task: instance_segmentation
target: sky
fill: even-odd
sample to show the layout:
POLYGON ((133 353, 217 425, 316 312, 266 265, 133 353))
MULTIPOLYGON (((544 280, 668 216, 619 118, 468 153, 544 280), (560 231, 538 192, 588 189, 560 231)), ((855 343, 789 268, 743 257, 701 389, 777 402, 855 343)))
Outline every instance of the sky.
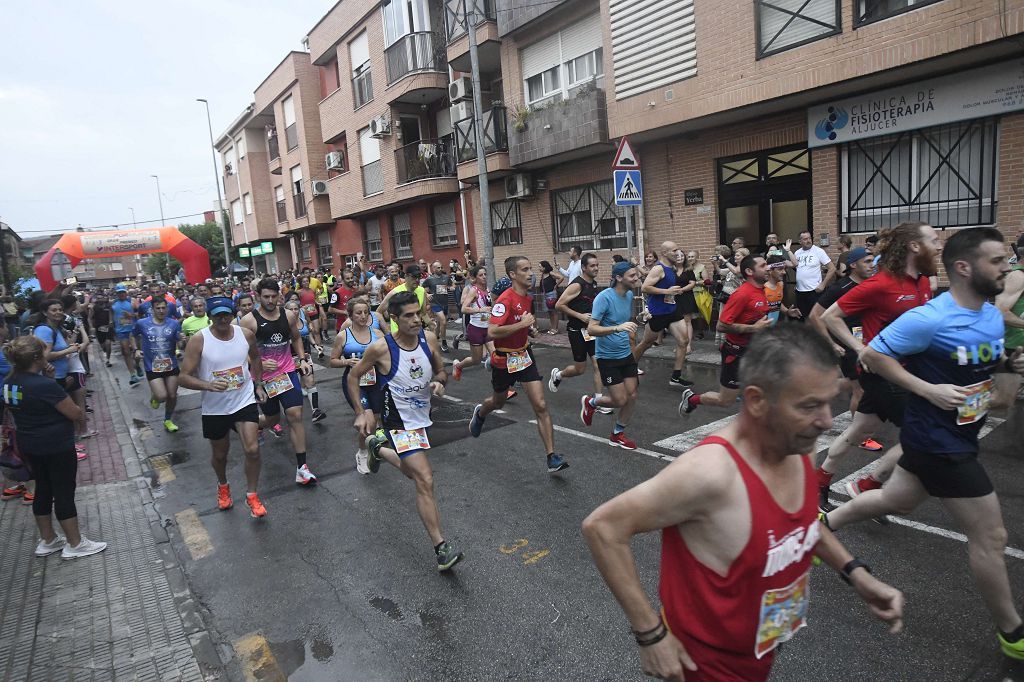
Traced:
POLYGON ((3 34, 0 40, 0 218, 24 239, 63 232, 80 226, 132 226, 132 208, 139 224, 160 225, 157 185, 152 175, 159 175, 166 224, 203 222, 201 213, 214 208, 217 196, 205 108, 196 98, 209 99, 215 139, 253 100, 253 91, 290 50, 302 50, 301 39, 334 4, 333 0, 275 2, 267 0, 180 0, 158 3, 116 0, 0 0, 3 34))

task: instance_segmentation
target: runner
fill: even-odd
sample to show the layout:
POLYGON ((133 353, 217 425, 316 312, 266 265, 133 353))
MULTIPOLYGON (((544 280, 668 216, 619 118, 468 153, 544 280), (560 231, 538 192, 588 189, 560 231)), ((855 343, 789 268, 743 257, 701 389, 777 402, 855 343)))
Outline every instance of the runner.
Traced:
POLYGON ((156 298, 151 307, 151 315, 136 321, 132 331, 132 350, 136 357, 142 360, 151 392, 149 404, 152 409, 159 409, 160 404, 164 404, 164 427, 170 433, 178 432, 179 428, 173 421, 173 414, 176 406, 179 370, 175 349, 179 341, 185 338, 177 321, 167 317, 168 303, 161 298, 156 298))
POLYGON ((902 629, 902 594, 873 577, 865 563, 855 558, 818 522, 812 465, 805 453, 813 449, 818 436, 832 425, 830 404, 838 390, 833 380, 837 359, 819 335, 799 325, 783 324, 759 332, 751 342, 741 368, 743 401, 736 419, 664 468, 658 475, 598 507, 583 523, 583 531, 597 566, 628 619, 639 646, 642 673, 666 680, 764 680, 769 676, 775 649, 805 625, 812 554, 818 556, 845 579, 878 618, 889 623, 891 633, 902 629), (634 534, 662 530, 660 582, 661 615, 653 608, 638 575, 630 542, 634 534))
POLYGON ((441 351, 447 354, 450 350, 446 339, 447 315, 449 294, 451 287, 451 277, 444 272, 442 265, 438 260, 432 264, 432 274, 424 280, 423 285, 430 298, 430 304, 436 330, 440 343, 441 351))
MULTIPOLYGON (((925 223, 908 222, 881 233, 877 249, 879 272, 845 294, 822 314, 822 318, 832 335, 860 358, 866 347, 882 329, 906 311, 927 303, 931 297, 929 278, 937 272, 936 261, 943 248, 934 228, 925 223), (860 337, 853 335, 844 320, 845 316, 860 316, 862 330, 860 337)), ((880 428, 885 420, 902 427, 907 394, 904 389, 871 372, 861 372, 859 376, 863 394, 850 426, 830 445, 827 456, 817 471, 819 488, 828 489, 839 461, 850 451, 880 428)), ((873 472, 847 484, 847 491, 854 497, 866 490, 877 489, 892 472, 901 453, 898 443, 885 454, 873 472)))
POLYGON ((102 349, 105 357, 105 367, 112 367, 111 359, 112 343, 115 333, 113 326, 113 316, 110 301, 105 290, 96 295, 88 305, 88 317, 89 327, 95 330, 96 338, 102 349))
POLYGON ((298 376, 312 373, 312 366, 308 356, 304 355, 297 317, 279 306, 280 291, 276 279, 266 278, 258 283, 259 306, 255 308, 241 321, 240 326, 253 333, 260 353, 262 366, 262 380, 266 387, 267 399, 262 406, 263 415, 259 421, 259 429, 270 428, 279 423, 282 407, 289 425, 288 434, 295 453, 296 467, 295 482, 300 485, 316 484, 316 476, 310 471, 306 459, 306 437, 302 419, 304 397, 298 376), (293 354, 300 358, 297 372, 293 354))
POLYGON ((685 361, 689 339, 686 334, 687 327, 684 317, 685 311, 676 304, 676 297, 685 292, 692 291, 697 282, 691 281, 684 286, 679 285, 677 279, 677 268, 685 265, 686 253, 673 242, 667 241, 661 245, 658 262, 654 264, 643 283, 641 290, 646 297, 646 305, 651 316, 642 339, 634 350, 634 356, 638 363, 647 350, 657 341, 659 333, 667 329, 676 341, 675 356, 672 375, 669 382, 671 386, 686 388, 694 385, 692 381, 682 378, 681 374, 685 361))
MULTIPOLYGON (((549 390, 555 394, 558 390, 563 379, 584 375, 588 357, 593 358, 595 353, 595 342, 588 330, 593 304, 598 292, 596 281, 599 271, 599 262, 597 256, 592 253, 586 253, 580 259, 580 274, 570 282, 555 304, 555 309, 567 319, 567 334, 573 358, 573 364, 567 366, 563 369, 552 368, 548 383, 549 390)), ((596 394, 601 391, 601 378, 597 363, 592 362, 593 380, 596 394)))
POLYGON ((494 304, 489 322, 488 335, 495 343, 495 349, 491 356, 492 394, 482 403, 475 406, 469 427, 472 437, 479 437, 487 415, 503 406, 508 398, 510 388, 518 381, 526 392, 536 417, 538 431, 546 453, 547 472, 554 473, 567 469, 569 465, 562 455, 555 453, 552 420, 546 404, 540 377, 529 341, 530 336, 536 333, 529 289, 532 278, 532 266, 528 258, 520 256, 512 256, 504 260, 504 270, 513 285, 500 294, 494 304))
POLYGON ((725 334, 721 349, 720 390, 697 395, 688 388, 684 389, 678 409, 680 415, 692 413, 700 404, 722 407, 732 407, 740 393, 739 368, 741 359, 754 334, 770 326, 772 322, 768 315, 769 309, 764 290, 768 270, 765 258, 755 255, 747 255, 740 261, 740 268, 746 280, 729 298, 719 315, 718 331, 725 334))
POLYGON ((167 317, 176 320, 180 320, 181 314, 178 308, 176 299, 167 290, 166 283, 154 281, 149 284, 149 295, 138 305, 138 316, 140 319, 150 315, 152 306, 154 301, 163 300, 167 303, 167 317))
POLYGON ((347 305, 349 301, 357 295, 358 284, 356 282, 354 272, 349 268, 345 268, 342 273, 342 282, 330 293, 328 305, 328 315, 334 315, 336 322, 336 332, 340 333, 342 326, 347 318, 347 305))
POLYGON ((892 513, 908 514, 929 498, 936 496, 966 534, 970 569, 983 600, 998 628, 997 639, 1005 656, 1024 660, 1024 623, 1016 609, 1005 565, 1006 532, 997 495, 978 456, 980 431, 986 420, 995 372, 1024 373, 1024 358, 1019 348, 1008 359, 1004 352, 1002 314, 988 300, 1000 294, 1009 266, 1002 234, 995 227, 958 230, 944 245, 942 261, 950 283, 950 290, 924 305, 909 310, 876 334, 859 359, 863 365, 909 393, 900 439, 904 451, 893 474, 881 490, 864 491, 852 501, 823 516, 824 523, 835 530, 860 520, 892 513))
MULTIPOLYGON (((237 310, 233 324, 240 325, 242 319, 254 309, 255 305, 255 299, 253 295, 248 293, 244 294, 240 294, 236 300, 236 304, 237 310)), ((305 355, 310 355, 311 351, 308 347, 305 355)), ((308 333, 308 325, 307 327, 307 335, 308 333)))
POLYGON ((421 271, 418 265, 412 264, 404 272, 404 281, 391 289, 386 295, 377 309, 377 313, 386 319, 393 335, 397 330, 397 322, 388 319, 388 300, 395 295, 404 291, 414 292, 421 305, 420 314, 425 326, 431 319, 429 304, 425 288, 420 285, 421 271))
POLYGON ((618 408, 619 412, 609 440, 611 445, 634 451, 638 445, 624 434, 637 401, 638 381, 637 365, 630 343, 630 336, 636 332, 636 325, 632 320, 633 289, 639 284, 639 276, 636 267, 626 262, 618 262, 612 268, 614 286, 601 291, 594 300, 592 314, 588 323, 588 333, 595 338, 596 349, 595 355, 603 386, 607 388, 608 394, 584 395, 581 399, 581 420, 590 427, 597 407, 618 408))
POLYGON ((129 386, 135 386, 141 381, 141 377, 137 374, 133 354, 131 350, 131 334, 137 317, 134 306, 128 295, 128 291, 125 285, 119 283, 115 288, 116 299, 111 305, 115 336, 119 343, 122 357, 129 372, 129 386))
MULTIPOLYGON (((1005 346, 1010 352, 1019 347, 1024 347, 1024 265, 1018 264, 1013 266, 1011 272, 1006 276, 1004 290, 995 298, 995 304, 1002 312, 1005 328, 1005 346)), ((1015 373, 998 373, 995 378, 996 387, 993 396, 993 407, 1010 407, 1014 405, 1021 387, 1021 377, 1015 373)))
POLYGON ((768 269, 768 277, 765 283, 764 290, 765 297, 768 303, 768 316, 773 324, 777 323, 782 315, 799 320, 802 316, 800 310, 794 306, 789 308, 784 304, 786 269, 788 261, 783 255, 768 255, 766 262, 768 269))
POLYGON ((416 483, 417 510, 433 546, 439 572, 448 570, 464 557, 444 539, 433 489, 433 476, 428 459, 431 395, 443 395, 447 377, 435 334, 422 330, 421 304, 413 292, 401 292, 389 298, 389 314, 399 327, 396 333, 370 343, 359 360, 348 372, 347 387, 349 396, 359 395, 364 378, 369 374, 375 374, 380 383, 383 396, 382 419, 384 434, 377 434, 377 416, 359 401, 351 401, 356 415, 354 426, 365 440, 369 471, 377 473, 382 458, 416 483))
POLYGON ((191 301, 191 306, 192 314, 181 321, 181 327, 186 340, 203 329, 211 325, 212 321, 207 314, 205 299, 199 296, 194 296, 191 301))
MULTIPOLYGON (((311 339, 319 358, 324 357, 321 329, 322 308, 318 302, 316 293, 311 287, 311 277, 303 275, 299 281, 300 287, 298 291, 300 302, 309 322, 311 339)), ((256 291, 257 296, 262 300, 263 295, 261 291, 256 291)), ((275 298, 274 307, 278 304, 275 298)), ((319 280, 315 281, 319 286, 319 280)), ((278 286, 277 292, 281 291, 278 286)))
MULTIPOLYGON (((364 355, 369 345, 383 336, 382 331, 370 325, 373 318, 368 301, 364 296, 349 300, 347 307, 348 324, 339 334, 331 352, 330 367, 345 369, 342 378, 342 387, 345 398, 351 408, 355 410, 353 398, 349 391, 348 378, 351 368, 355 366, 364 355)), ((359 401, 362 409, 371 411, 379 420, 383 403, 383 397, 375 370, 371 369, 364 375, 359 377, 359 401)), ((361 474, 370 474, 367 462, 369 452, 365 449, 363 437, 357 434, 356 470, 361 474)))
POLYGON ((185 388, 202 391, 202 421, 203 437, 210 441, 212 466, 218 479, 218 508, 222 511, 232 508, 233 502, 226 474, 227 459, 230 447, 229 433, 232 429, 239 435, 245 456, 245 475, 247 482, 246 503, 253 518, 263 518, 267 512, 257 493, 261 464, 257 432, 259 417, 257 403, 264 403, 268 398, 262 381, 252 379, 252 375, 262 376, 263 367, 254 336, 248 329, 230 324, 236 312, 231 298, 221 296, 208 299, 205 304, 214 323, 189 339, 181 366, 180 383, 185 388))
POLYGON ((452 366, 452 376, 457 381, 461 381, 462 373, 470 367, 481 364, 484 360, 484 350, 488 353, 487 357, 489 362, 490 353, 494 350, 493 342, 488 340, 487 333, 491 309, 490 296, 486 285, 487 273, 483 266, 474 266, 469 273, 470 284, 464 289, 461 301, 461 312, 468 316, 468 322, 465 327, 467 340, 471 348, 471 358, 462 360, 454 360, 452 366))

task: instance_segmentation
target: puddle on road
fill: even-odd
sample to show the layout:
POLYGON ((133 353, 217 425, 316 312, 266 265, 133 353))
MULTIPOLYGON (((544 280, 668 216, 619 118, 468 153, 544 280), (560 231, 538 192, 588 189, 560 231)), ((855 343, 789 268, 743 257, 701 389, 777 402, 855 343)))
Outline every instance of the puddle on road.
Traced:
POLYGON ((381 597, 374 597, 369 600, 370 605, 379 610, 392 619, 398 622, 402 621, 404 617, 397 603, 389 599, 381 597))

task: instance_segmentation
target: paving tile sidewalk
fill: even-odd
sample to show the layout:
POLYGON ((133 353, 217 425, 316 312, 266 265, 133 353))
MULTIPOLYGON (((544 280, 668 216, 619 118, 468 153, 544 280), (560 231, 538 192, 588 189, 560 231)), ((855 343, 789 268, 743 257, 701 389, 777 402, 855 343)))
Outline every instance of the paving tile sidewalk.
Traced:
POLYGON ((101 555, 64 562, 58 554, 38 559, 32 554, 37 538, 31 508, 14 501, 0 505, 0 574, 4 577, 0 591, 0 680, 162 680, 202 681, 221 677, 208 657, 202 667, 194 652, 207 641, 199 619, 189 607, 188 590, 152 504, 152 498, 118 400, 120 388, 107 367, 94 368, 91 425, 102 433, 85 441, 90 456, 80 463, 76 501, 84 535, 110 543, 101 555))

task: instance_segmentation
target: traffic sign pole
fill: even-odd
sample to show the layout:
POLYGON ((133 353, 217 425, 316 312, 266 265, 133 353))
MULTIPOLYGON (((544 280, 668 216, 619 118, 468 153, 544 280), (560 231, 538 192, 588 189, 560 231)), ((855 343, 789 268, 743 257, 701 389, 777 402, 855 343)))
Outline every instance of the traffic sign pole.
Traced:
MULTIPOLYGON (((615 194, 615 205, 637 206, 639 215, 638 224, 643 225, 642 181, 639 161, 629 141, 627 136, 623 136, 620 140, 612 166, 613 170, 613 190, 615 194)), ((634 256, 633 230, 638 229, 637 225, 627 225, 626 233, 627 243, 627 251, 630 258, 634 256)))

